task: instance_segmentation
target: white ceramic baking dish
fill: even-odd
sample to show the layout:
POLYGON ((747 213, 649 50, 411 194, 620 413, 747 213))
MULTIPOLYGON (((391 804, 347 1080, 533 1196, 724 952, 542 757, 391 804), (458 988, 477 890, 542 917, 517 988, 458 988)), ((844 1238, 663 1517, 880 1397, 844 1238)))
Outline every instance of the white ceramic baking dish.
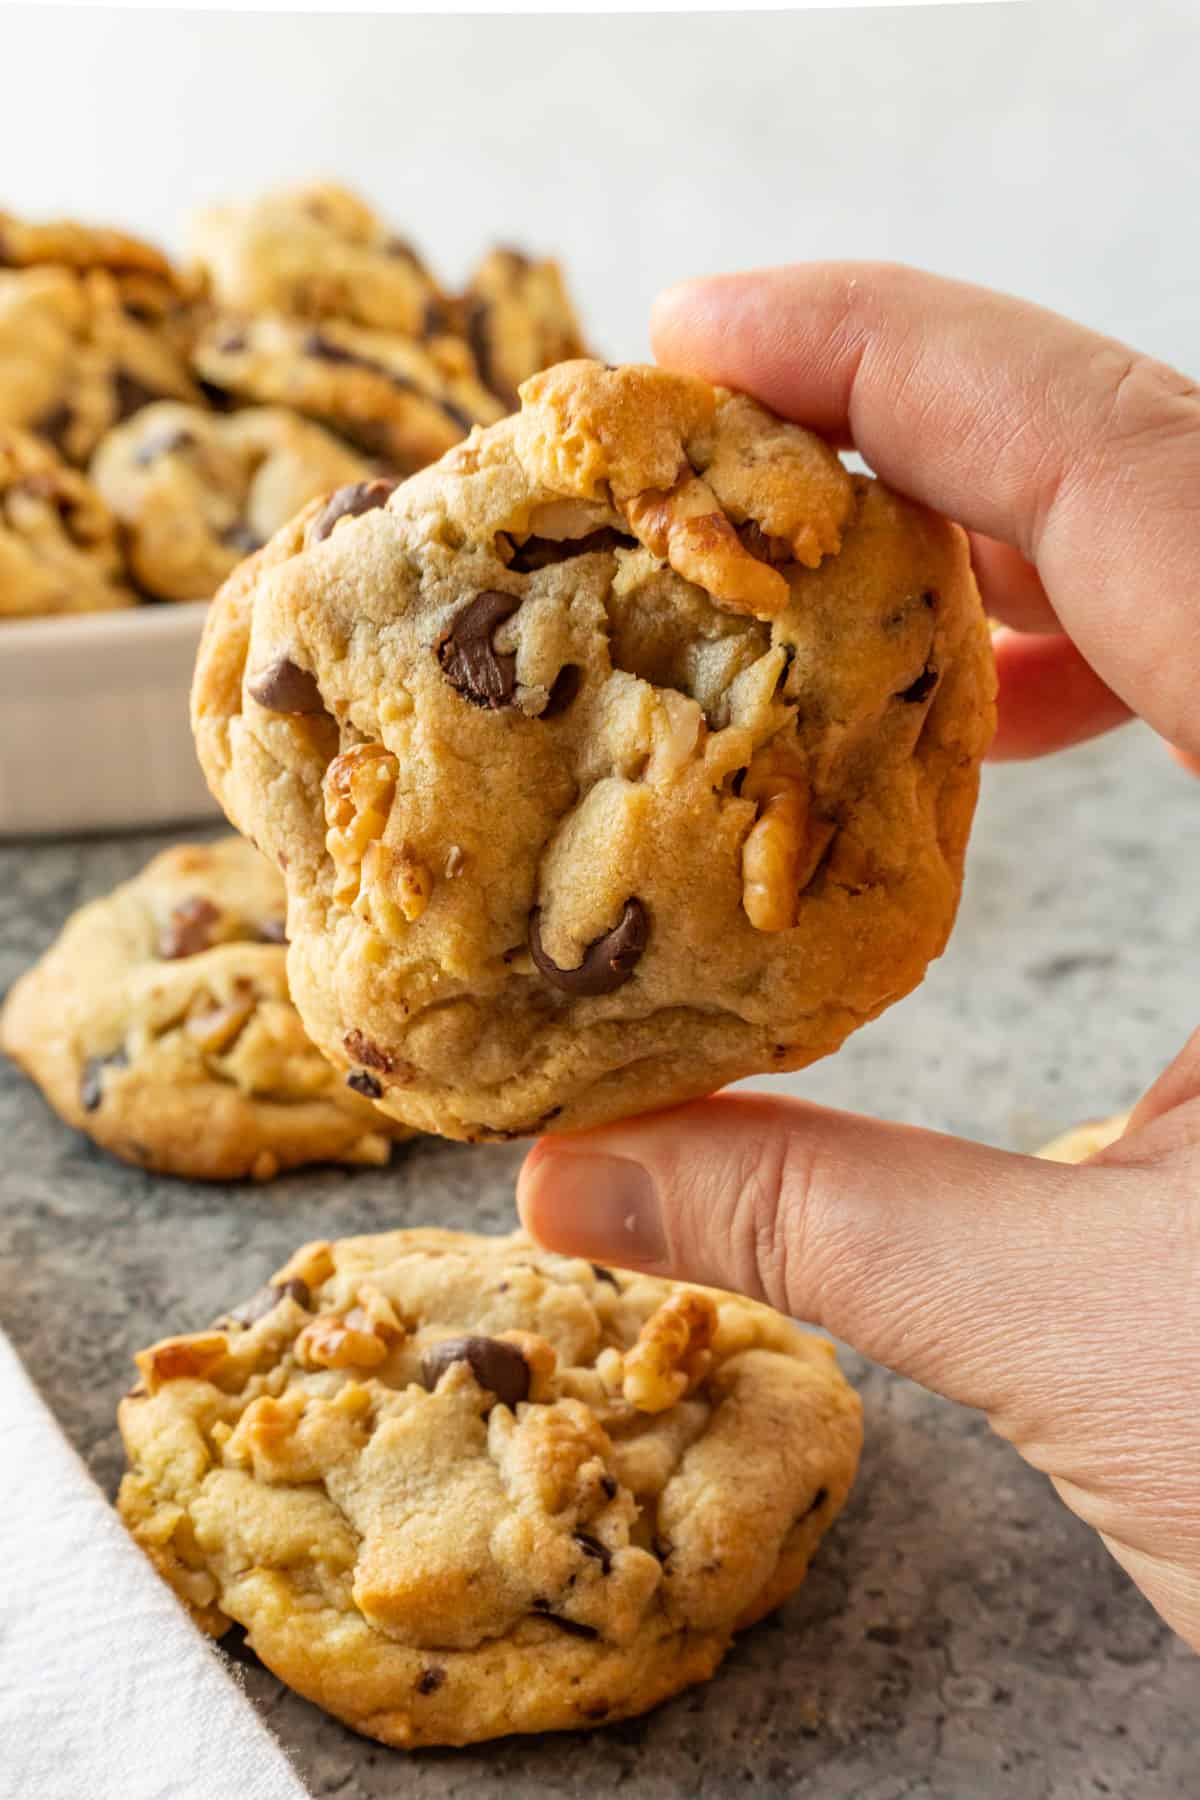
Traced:
POLYGON ((188 691, 207 604, 146 604, 126 611, 0 623, 0 836, 39 835, 146 827, 214 816, 217 812, 197 763, 188 720, 188 691))

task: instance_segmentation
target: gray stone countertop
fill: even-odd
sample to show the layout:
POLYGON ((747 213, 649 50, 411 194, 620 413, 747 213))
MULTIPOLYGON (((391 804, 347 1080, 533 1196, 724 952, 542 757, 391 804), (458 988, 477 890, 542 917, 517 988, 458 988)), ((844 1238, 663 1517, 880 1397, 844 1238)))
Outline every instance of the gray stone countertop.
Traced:
MULTIPOLYGON (((844 1361, 865 1397, 867 1447, 855 1494, 796 1598, 740 1641, 713 1682, 626 1726, 407 1758, 358 1738, 286 1690, 243 1651, 243 1679, 315 1794, 362 1800, 383 1796, 590 1796, 618 1789, 650 1797, 752 1794, 820 1800, 1176 1800, 1200 1790, 1199 1666, 1164 1628, 1094 1538, 982 1420, 848 1353, 844 1361)), ((1037 766, 989 770, 955 941, 921 989, 815 1069, 768 1085, 1025 1149, 1075 1120, 1127 1105, 1197 1024, 1199 792, 1146 733, 1131 731, 1037 766)), ((304 1238, 431 1222, 469 1229, 508 1229, 519 1146, 475 1149, 424 1140, 398 1153, 389 1171, 312 1171, 261 1188, 186 1185, 122 1167, 58 1124, 32 1088, 8 1068, 0 1072, 0 1317, 69 1436, 110 1493, 122 1467, 114 1414, 134 1349, 167 1331, 200 1324, 252 1289, 304 1238)), ((44 947, 72 908, 134 870, 167 836, 0 845, 0 990, 44 947)))

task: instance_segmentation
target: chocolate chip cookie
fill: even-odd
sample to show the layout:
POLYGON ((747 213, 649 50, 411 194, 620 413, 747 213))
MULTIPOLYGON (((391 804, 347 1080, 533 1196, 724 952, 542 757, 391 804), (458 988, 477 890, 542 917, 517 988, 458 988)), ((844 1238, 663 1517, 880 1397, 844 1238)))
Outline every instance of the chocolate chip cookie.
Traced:
POLYGON ((512 410, 518 405, 518 388, 527 378, 559 362, 585 355, 580 325, 569 297, 559 265, 551 259, 535 260, 514 249, 496 248, 476 268, 460 306, 465 327, 482 381, 512 410))
POLYGON ((322 428, 283 409, 253 408, 224 416, 178 403, 160 402, 146 407, 104 438, 91 464, 91 477, 122 525, 131 570, 143 590, 165 600, 209 599, 244 555, 259 547, 312 498, 372 478, 372 465, 322 428))
POLYGON ((126 308, 114 277, 98 267, 79 274, 65 267, 49 266, 0 271, 0 423, 22 427, 46 438, 69 462, 84 464, 106 431, 152 400, 165 397, 196 402, 201 397, 168 334, 157 332, 126 308))
POLYGON ((743 1075, 804 1066, 913 987, 944 945, 954 917, 981 759, 994 727, 991 647, 962 532, 845 467, 823 442, 737 395, 655 369, 565 363, 525 384, 522 409, 390 493, 313 506, 231 579, 208 619, 192 699, 201 764, 229 816, 286 865, 292 935, 289 976, 305 1025, 329 1057, 371 1081, 385 1110, 415 1126, 468 1140, 574 1128, 703 1093, 743 1075))
POLYGON ((1118 1140, 1126 1131, 1131 1115, 1129 1111, 1106 1119, 1089 1121, 1072 1128, 1054 1139, 1037 1152, 1041 1158, 1066 1163, 1080 1163, 1118 1140))
POLYGON ((172 848, 155 857, 137 877, 77 911, 44 958, 12 988, 0 1018, 0 1047, 32 1076, 60 1117, 127 1162, 166 1173, 204 1179, 269 1178, 284 1169, 315 1161, 383 1164, 399 1131, 362 1093, 362 1084, 333 1071, 307 1038, 288 995, 283 889, 275 870, 242 839, 172 848))
POLYGON ((408 241, 393 234, 358 195, 334 184, 312 184, 243 203, 210 208, 195 218, 189 245, 218 309, 246 314, 278 314, 313 320, 333 318, 411 337, 425 337, 446 329, 446 300, 421 259, 408 241))
POLYGON ((281 316, 263 315, 252 318, 218 317, 199 335, 193 364, 210 390, 242 401, 285 405, 321 422, 363 450, 405 472, 425 466, 466 435, 474 423, 496 419, 504 409, 478 380, 467 345, 447 336, 426 343, 329 319, 317 325, 281 316))
POLYGON ((305 1246, 255 1295, 204 1331, 159 1342, 136 1357, 142 1378, 118 1414, 130 1466, 117 1503, 136 1539, 206 1631, 218 1636, 236 1620, 263 1661, 286 1682, 360 1731, 398 1747, 468 1743, 512 1733, 586 1727, 635 1715, 714 1672, 736 1631, 762 1617, 800 1584, 817 1545, 844 1504, 859 1459, 862 1408, 837 1368, 831 1346, 754 1302, 545 1254, 526 1239, 415 1229, 305 1246))
POLYGON ((97 490, 79 472, 65 465, 47 444, 27 433, 0 425, 0 620, 48 614, 105 610, 129 606, 136 597, 125 578, 115 519, 97 490))

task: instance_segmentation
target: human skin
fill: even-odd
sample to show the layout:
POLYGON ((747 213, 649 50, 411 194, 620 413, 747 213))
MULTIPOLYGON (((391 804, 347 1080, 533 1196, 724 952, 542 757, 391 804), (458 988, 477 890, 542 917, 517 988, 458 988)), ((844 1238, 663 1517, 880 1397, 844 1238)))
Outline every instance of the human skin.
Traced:
MULTIPOLYGON (((1200 1637, 1200 1031, 1141 1099, 1125 1136, 1078 1168, 782 1098, 733 1093, 534 1146, 517 1192, 523 1221, 545 1246, 742 1291, 828 1329, 886 1366, 981 1411, 1099 1535, 1167 1622, 1196 1649, 1200 1637)), ((653 315, 658 360, 751 393, 778 412, 858 449, 883 480, 967 525, 985 607, 1004 626, 995 639, 1000 686, 997 758, 1043 755, 1140 716, 1200 773, 1200 391, 1187 377, 1124 346, 1020 301, 894 265, 815 264, 688 282, 661 297, 653 315)))

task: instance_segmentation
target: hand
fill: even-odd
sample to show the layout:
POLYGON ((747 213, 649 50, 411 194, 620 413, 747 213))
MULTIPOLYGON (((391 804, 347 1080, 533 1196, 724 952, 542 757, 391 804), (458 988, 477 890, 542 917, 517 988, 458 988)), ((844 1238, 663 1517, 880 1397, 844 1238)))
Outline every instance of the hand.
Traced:
MULTIPOLYGON (((1102 1538, 1170 1625, 1200 1648, 1200 1032, 1138 1105, 1124 1139, 1076 1168, 770 1096, 730 1095, 535 1146, 522 1172, 518 1196, 525 1224, 548 1247, 755 1294, 846 1339, 870 1356, 956 1400, 978 1408, 1102 1538)), ((885 481, 968 525, 986 609, 1010 628, 997 634, 1001 716, 995 755, 1021 757, 1067 745, 1138 714, 1200 768, 1200 395, 1182 375, 1031 305, 901 268, 819 265, 689 283, 663 296, 653 317, 659 360, 754 394, 776 411, 856 447, 885 481)))

